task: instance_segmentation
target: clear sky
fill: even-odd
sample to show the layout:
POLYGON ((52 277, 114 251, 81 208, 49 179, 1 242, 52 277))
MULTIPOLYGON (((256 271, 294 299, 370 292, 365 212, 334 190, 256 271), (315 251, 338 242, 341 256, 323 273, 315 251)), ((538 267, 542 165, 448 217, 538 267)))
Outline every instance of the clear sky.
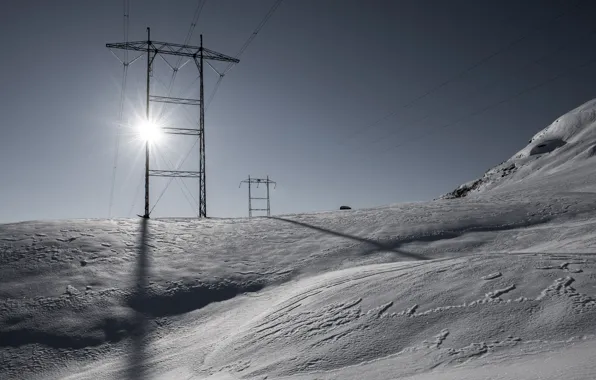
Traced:
MULTIPOLYGON (((531 136, 562 114, 596 96, 596 41, 592 1, 550 0, 284 0, 225 78, 206 114, 207 193, 209 217, 247 216, 247 189, 237 187, 247 176, 269 176, 279 184, 271 197, 272 214, 333 210, 344 204, 359 208, 402 202, 430 200, 480 175, 522 148, 531 136)), ((0 38, 3 49, 0 76, 0 223, 34 219, 107 218, 117 134, 121 134, 112 216, 126 217, 143 212, 141 146, 125 128, 117 125, 123 67, 104 44, 123 41, 123 1, 10 0, 3 3, 0 15, 0 38)), ((202 32, 206 48, 234 56, 273 5, 274 0, 207 0, 190 43, 197 45, 202 32)), ((145 40, 147 26, 151 26, 153 40, 183 43, 199 0, 130 0, 129 40, 145 40)), ((132 122, 134 114, 144 114, 144 58, 130 65, 123 122, 132 122)), ((178 184, 174 181, 153 211, 152 217, 197 215, 178 184)), ((197 97, 196 67, 188 63, 176 78, 173 96, 197 97)), ((178 138, 158 149, 175 164, 184 156, 194 140, 178 138)), ((153 92, 163 94, 172 74, 163 61, 155 64, 153 92)), ((182 127, 198 110, 171 107, 165 110, 170 122, 182 127)), ((151 189, 152 205, 168 180, 154 178, 151 189)), ((206 70, 206 97, 210 96, 218 75, 206 70)), ((187 188, 198 198, 196 180, 185 180, 187 188)), ((184 168, 193 171, 198 167, 195 153, 184 168)), ((153 168, 168 168, 157 156, 153 168)))

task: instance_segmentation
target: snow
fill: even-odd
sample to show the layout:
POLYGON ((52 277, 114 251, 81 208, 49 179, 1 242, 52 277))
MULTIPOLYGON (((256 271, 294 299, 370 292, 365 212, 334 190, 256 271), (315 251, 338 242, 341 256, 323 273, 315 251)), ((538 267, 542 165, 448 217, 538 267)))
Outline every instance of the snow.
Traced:
POLYGON ((0 379, 370 379, 592 379, 596 369, 593 358, 596 354, 596 174, 593 170, 596 141, 596 101, 591 101, 563 116, 538 134, 516 155, 450 196, 430 202, 399 204, 370 209, 247 219, 78 220, 36 221, 0 225, 0 379))
POLYGON ((447 194, 443 198, 457 198, 478 193, 483 193, 488 190, 498 188, 502 191, 509 186, 517 187, 524 184, 536 187, 532 181, 519 182, 529 178, 535 179, 568 170, 589 170, 583 166, 593 164, 592 158, 596 151, 596 100, 592 100, 571 111, 557 119, 550 125, 531 138, 528 145, 504 162, 486 172, 482 178, 466 183, 451 193, 447 194))

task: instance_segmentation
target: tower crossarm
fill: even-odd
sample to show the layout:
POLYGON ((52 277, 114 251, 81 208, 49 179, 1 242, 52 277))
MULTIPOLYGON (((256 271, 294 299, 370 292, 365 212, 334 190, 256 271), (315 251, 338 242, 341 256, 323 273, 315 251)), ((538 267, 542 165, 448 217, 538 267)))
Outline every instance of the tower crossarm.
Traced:
POLYGON ((151 41, 136 41, 134 42, 108 43, 107 42, 106 47, 112 49, 128 50, 135 51, 146 52, 148 51, 154 54, 157 54, 197 58, 202 50, 203 54, 203 59, 208 60, 227 62, 236 63, 240 63, 239 59, 202 47, 165 42, 151 41))
POLYGON ((189 178, 199 178, 202 172, 192 171, 167 170, 150 170, 149 173, 150 176, 163 177, 168 177, 189 178))

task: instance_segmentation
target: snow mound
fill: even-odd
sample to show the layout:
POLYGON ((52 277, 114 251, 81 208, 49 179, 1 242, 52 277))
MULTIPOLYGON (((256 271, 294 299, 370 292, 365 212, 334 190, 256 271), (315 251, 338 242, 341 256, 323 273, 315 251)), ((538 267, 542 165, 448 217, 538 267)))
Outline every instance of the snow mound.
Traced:
POLYGON ((567 143, 563 140, 559 139, 551 139, 542 141, 537 144, 532 146, 528 155, 529 156, 544 154, 549 153, 560 147, 564 146, 567 143))
POLYGON ((596 99, 588 102, 562 116, 531 138, 528 145, 504 162, 489 170, 479 179, 463 184, 453 191, 441 197, 443 199, 459 198, 496 189, 508 190, 513 186, 523 186, 539 178, 556 174, 586 164, 592 164, 591 159, 596 151, 596 99))

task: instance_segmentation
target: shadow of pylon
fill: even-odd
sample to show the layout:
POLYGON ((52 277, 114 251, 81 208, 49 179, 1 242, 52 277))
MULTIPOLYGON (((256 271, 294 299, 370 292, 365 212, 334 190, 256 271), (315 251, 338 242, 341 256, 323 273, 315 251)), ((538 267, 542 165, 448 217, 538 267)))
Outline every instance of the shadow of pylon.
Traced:
POLYGON ((146 348, 148 331, 148 320, 143 307, 147 294, 149 263, 147 242, 149 233, 148 230, 148 219, 143 217, 140 227, 140 234, 138 244, 138 254, 135 277, 136 288, 133 298, 139 307, 134 311, 132 337, 131 354, 129 355, 128 372, 128 378, 132 380, 141 380, 147 378, 147 370, 146 366, 147 352, 146 348))
POLYGON ((428 258, 421 255, 396 249, 394 246, 389 245, 373 240, 343 233, 335 231, 293 220, 277 217, 269 217, 269 218, 289 223, 308 228, 324 233, 344 238, 353 240, 373 246, 375 251, 387 251, 416 260, 428 260, 428 258))

